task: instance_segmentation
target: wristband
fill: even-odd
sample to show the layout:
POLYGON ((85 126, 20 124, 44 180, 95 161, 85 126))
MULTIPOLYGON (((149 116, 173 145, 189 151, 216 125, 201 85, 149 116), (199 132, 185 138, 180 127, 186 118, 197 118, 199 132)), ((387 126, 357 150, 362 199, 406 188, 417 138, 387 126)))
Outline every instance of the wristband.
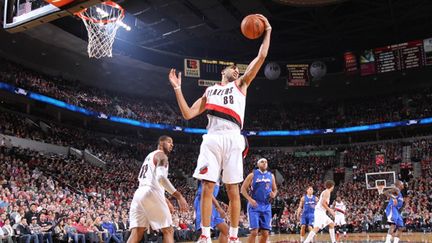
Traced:
POLYGON ((174 88, 174 90, 178 90, 181 89, 181 86, 178 86, 174 88))

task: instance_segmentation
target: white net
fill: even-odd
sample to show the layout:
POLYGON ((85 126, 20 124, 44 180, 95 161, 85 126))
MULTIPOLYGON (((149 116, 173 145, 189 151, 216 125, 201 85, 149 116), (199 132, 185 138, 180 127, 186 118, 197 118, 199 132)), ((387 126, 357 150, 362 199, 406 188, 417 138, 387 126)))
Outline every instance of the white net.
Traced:
POLYGON ((117 31, 124 17, 124 10, 116 3, 108 1, 88 8, 77 15, 84 21, 88 34, 88 46, 87 51, 90 58, 112 57, 112 51, 113 45, 117 31))

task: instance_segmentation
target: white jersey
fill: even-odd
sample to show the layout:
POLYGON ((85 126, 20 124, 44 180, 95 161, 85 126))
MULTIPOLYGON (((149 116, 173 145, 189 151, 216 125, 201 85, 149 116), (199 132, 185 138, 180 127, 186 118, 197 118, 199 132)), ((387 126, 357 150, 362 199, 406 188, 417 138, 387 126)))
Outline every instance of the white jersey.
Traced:
MULTIPOLYGON (((344 203, 343 202, 337 203, 339 202, 335 202, 335 209, 338 209, 344 212, 346 211, 346 207, 344 203)), ((335 216, 345 216, 345 214, 337 210, 335 210, 335 216)))
MULTIPOLYGON (((323 199, 323 195, 326 190, 324 191, 320 194, 320 196, 319 200, 315 208, 315 212, 316 211, 326 212, 326 210, 322 205, 323 199)), ((329 204, 329 199, 327 199, 327 204, 329 204)))
POLYGON ((138 178, 140 187, 148 186, 153 188, 154 189, 162 195, 164 195, 165 191, 165 189, 161 186, 157 180, 156 175, 156 162, 154 158, 155 155, 160 152, 163 153, 163 151, 161 150, 156 150, 147 155, 147 156, 144 161, 139 174, 138 178))
POLYGON ((204 95, 206 98, 206 103, 205 107, 207 111, 208 121, 207 129, 209 133, 231 130, 239 131, 243 128, 246 100, 246 95, 243 93, 234 81, 224 85, 218 84, 208 87, 204 95))

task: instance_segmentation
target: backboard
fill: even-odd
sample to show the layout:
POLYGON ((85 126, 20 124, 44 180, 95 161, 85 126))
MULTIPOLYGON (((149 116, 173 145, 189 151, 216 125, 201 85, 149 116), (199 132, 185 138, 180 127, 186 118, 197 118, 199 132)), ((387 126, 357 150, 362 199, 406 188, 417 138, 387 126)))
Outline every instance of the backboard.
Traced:
POLYGON ((395 172, 394 171, 391 171, 387 172, 382 172, 366 173, 366 183, 367 189, 377 189, 377 186, 384 186, 384 188, 391 188, 395 186, 396 178, 395 172))
POLYGON ((92 6, 103 1, 104 0, 4 0, 3 27, 5 30, 11 33, 20 32, 38 25, 49 22, 68 15, 72 15, 79 10, 92 6))

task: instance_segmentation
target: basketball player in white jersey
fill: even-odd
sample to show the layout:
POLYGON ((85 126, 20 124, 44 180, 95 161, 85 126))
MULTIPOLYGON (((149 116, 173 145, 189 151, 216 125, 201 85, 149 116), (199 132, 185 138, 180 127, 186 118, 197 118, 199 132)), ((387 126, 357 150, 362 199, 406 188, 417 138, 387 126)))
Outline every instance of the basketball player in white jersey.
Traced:
POLYGON ((346 206, 342 200, 340 196, 338 196, 333 204, 333 206, 335 213, 335 224, 337 232, 337 241, 341 230, 343 233, 343 237, 346 238, 346 206))
POLYGON ((309 232, 308 236, 304 242, 305 243, 310 243, 318 231, 324 228, 329 224, 329 230, 331 241, 332 243, 336 243, 335 235, 334 222, 327 216, 326 212, 329 212, 333 216, 335 216, 335 212, 329 207, 330 195, 334 188, 335 183, 331 180, 329 180, 324 183, 326 189, 321 194, 318 202, 315 208, 314 215, 314 229, 310 232, 309 232))
POLYGON ((203 186, 201 209, 202 217, 202 233, 199 242, 210 242, 210 224, 212 209, 212 196, 215 183, 219 180, 222 171, 222 181, 226 186, 229 199, 230 223, 229 242, 238 242, 237 236, 241 205, 238 184, 243 181, 243 152, 246 148, 246 142, 241 133, 244 117, 247 89, 263 64, 267 55, 270 43, 271 27, 267 19, 261 15, 256 15, 265 23, 265 31, 262 44, 256 57, 249 65, 243 75, 239 77, 239 70, 235 65, 225 68, 222 72, 222 83, 207 88, 203 95, 190 106, 186 102, 181 89, 181 72, 177 77, 175 68, 170 70, 169 79, 174 89, 177 101, 183 117, 188 120, 193 118, 207 111, 208 121, 207 129, 208 133, 204 135, 196 168, 193 177, 202 180, 203 186))
POLYGON ((173 150, 173 141, 171 137, 165 136, 161 136, 158 141, 158 148, 146 157, 139 173, 139 187, 135 193, 131 205, 130 212, 130 224, 131 234, 128 243, 137 243, 141 241, 148 227, 154 230, 161 230, 163 234, 163 243, 174 243, 174 232, 172 226, 172 219, 169 206, 165 197, 165 190, 177 199, 181 211, 187 211, 188 206, 186 201, 180 192, 176 190, 167 177, 168 175, 168 154, 173 150))

